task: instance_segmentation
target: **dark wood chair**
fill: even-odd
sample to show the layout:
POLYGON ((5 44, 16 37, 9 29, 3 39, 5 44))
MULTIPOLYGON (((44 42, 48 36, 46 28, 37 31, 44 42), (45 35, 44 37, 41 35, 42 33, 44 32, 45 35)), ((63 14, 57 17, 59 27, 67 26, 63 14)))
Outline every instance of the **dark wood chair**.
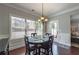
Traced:
POLYGON ((51 34, 48 33, 46 33, 44 34, 49 36, 51 34))
POLYGON ((31 36, 37 36, 37 33, 31 33, 31 36))
POLYGON ((53 49, 52 45, 53 47, 53 41, 54 37, 52 36, 50 36, 48 41, 44 43, 40 46, 40 49, 42 49, 41 53, 42 52, 44 54, 49 55, 50 53, 53 54, 52 47, 53 49))
POLYGON ((36 55, 37 50, 36 46, 33 44, 29 42, 28 37, 25 36, 24 41, 25 39, 25 43, 26 49, 25 55, 28 54, 30 55, 32 51, 34 55, 35 53, 36 55))
POLYGON ((48 37, 52 34, 50 33, 46 33, 45 32, 44 37, 48 36, 48 37))

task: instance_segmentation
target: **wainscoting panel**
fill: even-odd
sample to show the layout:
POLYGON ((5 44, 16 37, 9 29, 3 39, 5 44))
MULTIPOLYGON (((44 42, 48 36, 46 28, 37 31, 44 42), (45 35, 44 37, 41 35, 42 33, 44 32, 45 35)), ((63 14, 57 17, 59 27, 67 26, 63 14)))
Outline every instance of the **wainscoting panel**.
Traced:
POLYGON ((10 48, 8 49, 12 50, 18 48, 25 46, 23 37, 22 39, 13 39, 9 41, 9 46, 10 48))

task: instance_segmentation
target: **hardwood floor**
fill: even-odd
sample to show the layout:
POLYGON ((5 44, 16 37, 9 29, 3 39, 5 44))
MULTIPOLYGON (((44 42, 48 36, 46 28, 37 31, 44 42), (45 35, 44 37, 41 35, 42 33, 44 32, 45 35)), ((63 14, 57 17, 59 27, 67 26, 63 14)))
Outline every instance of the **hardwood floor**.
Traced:
POLYGON ((8 53, 11 55, 24 55, 25 53, 25 49, 26 51, 25 47, 20 47, 22 48, 18 48, 13 50, 8 53))
MULTIPOLYGON (((53 43, 53 55, 79 55, 79 48, 71 46, 72 47, 68 47, 60 44, 55 43, 54 45, 53 43)), ((21 47, 23 48, 20 48, 10 51, 10 55, 24 55, 25 53, 25 47, 21 47)))

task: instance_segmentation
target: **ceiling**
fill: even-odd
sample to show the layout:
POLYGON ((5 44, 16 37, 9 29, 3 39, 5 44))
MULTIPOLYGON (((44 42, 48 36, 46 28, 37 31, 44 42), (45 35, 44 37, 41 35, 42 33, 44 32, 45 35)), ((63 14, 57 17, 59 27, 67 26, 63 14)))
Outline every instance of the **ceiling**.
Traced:
MULTIPOLYGON (((79 4, 77 3, 44 3, 43 6, 43 11, 45 12, 43 12, 45 16, 47 16, 58 13, 62 11, 67 10, 73 8, 77 6, 79 6, 79 4)), ((5 4, 9 6, 18 8, 24 11, 26 11, 26 10, 30 12, 31 13, 41 15, 42 13, 42 3, 11 3, 13 4, 9 3, 11 4, 5 4), (32 10, 33 10, 33 11, 32 12, 32 10)))

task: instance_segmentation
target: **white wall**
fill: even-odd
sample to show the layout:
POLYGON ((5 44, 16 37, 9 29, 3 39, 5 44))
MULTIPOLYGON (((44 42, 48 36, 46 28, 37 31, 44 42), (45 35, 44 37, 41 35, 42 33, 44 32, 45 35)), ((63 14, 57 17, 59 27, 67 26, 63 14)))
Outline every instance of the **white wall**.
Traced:
MULTIPOLYGON (((0 4, 0 38, 3 38, 10 37, 10 17, 8 16, 13 15, 25 18, 28 19, 26 18, 33 19, 35 20, 35 18, 31 15, 19 10, 9 7, 8 7, 4 5, 0 4)), ((18 39, 10 40, 10 50, 24 46, 24 39, 22 38, 23 39, 18 39)))
MULTIPOLYGON (((71 23, 70 25, 71 21, 71 16, 77 14, 79 14, 79 9, 78 9, 71 11, 67 13, 63 13, 62 15, 62 11, 60 14, 54 16, 50 15, 53 17, 50 18, 48 24, 50 21, 57 20, 58 20, 59 24, 59 30, 57 39, 55 41, 62 44, 69 46, 71 46, 71 32, 70 27, 71 29, 71 23)), ((49 32, 49 27, 48 30, 49 32)), ((66 11, 65 10, 65 12, 66 12, 66 11)))
MULTIPOLYGON (((71 41, 70 37, 71 39, 70 30, 70 16, 68 15, 62 15, 58 16, 51 18, 49 22, 53 21, 58 20, 58 32, 57 39, 54 40, 54 41, 59 43, 62 44, 69 46, 71 46, 71 41)), ((50 31, 48 28, 48 33, 50 31)), ((48 25, 50 26, 49 23, 48 25)))

